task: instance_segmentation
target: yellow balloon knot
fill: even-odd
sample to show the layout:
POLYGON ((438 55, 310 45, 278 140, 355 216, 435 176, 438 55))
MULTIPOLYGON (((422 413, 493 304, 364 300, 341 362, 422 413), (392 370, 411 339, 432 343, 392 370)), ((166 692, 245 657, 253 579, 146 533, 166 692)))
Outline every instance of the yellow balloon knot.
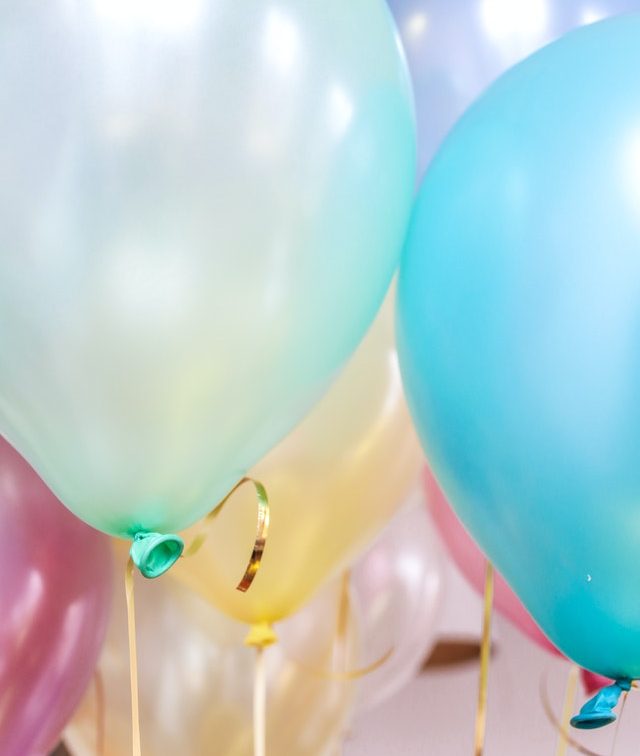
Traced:
POLYGON ((252 646, 260 648, 264 648, 277 642, 278 638, 271 624, 267 622, 262 622, 252 625, 244 641, 245 646, 252 646))

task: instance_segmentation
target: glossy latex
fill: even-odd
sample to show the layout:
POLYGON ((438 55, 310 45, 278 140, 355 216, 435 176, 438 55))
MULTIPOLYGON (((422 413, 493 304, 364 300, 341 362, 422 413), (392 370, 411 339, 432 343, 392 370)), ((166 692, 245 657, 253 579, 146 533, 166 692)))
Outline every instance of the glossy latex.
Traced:
POLYGON ((640 548, 640 405, 638 387, 640 378, 640 105, 636 74, 640 64, 640 15, 627 15, 576 30, 509 71, 462 118, 435 159, 420 192, 404 256, 399 285, 399 352, 411 408, 432 468, 460 518, 553 643, 579 665, 614 679, 640 677, 640 563, 635 556, 640 548))
MULTIPOLYGON (((382 528, 403 503, 420 470, 423 458, 404 400, 393 336, 393 301, 388 300, 364 342, 328 394, 290 436, 250 472, 266 486, 271 504, 270 530, 260 570, 250 590, 242 594, 235 589, 251 550, 256 518, 255 493, 247 487, 236 494, 209 529, 206 541, 196 556, 179 561, 174 573, 228 614, 249 623, 278 620, 292 613, 310 597, 322 582, 346 567, 382 528)), ((187 543, 199 530, 184 534, 187 543)))
POLYGON ((26 456, 67 506, 94 526, 117 535, 183 529, 210 510, 245 472, 302 417, 359 342, 378 309, 396 266, 410 208, 415 169, 415 140, 410 83, 391 17, 383 0, 158 0, 48 0, 44 3, 8 0, 0 11, 0 68, 3 82, 0 145, 0 431, 26 456))
POLYGON ((111 557, 108 539, 73 516, 60 504, 28 465, 7 443, 0 439, 0 753, 4 756, 46 756, 54 747, 64 726, 79 702, 93 674, 108 622, 111 593, 111 557))

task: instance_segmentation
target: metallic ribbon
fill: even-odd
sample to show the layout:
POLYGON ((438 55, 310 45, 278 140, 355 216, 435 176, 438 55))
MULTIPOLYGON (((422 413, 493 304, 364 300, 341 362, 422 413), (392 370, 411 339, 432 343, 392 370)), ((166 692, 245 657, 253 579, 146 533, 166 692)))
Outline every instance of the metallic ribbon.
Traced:
POLYGON ((105 701, 104 682, 100 670, 96 669, 94 676, 95 693, 96 703, 96 756, 105 756, 105 720, 106 716, 105 701))
POLYGON ((254 672, 253 713, 253 734, 254 756, 266 756, 266 686, 265 645, 257 645, 254 672))
POLYGON ((132 720, 132 756, 141 756, 140 728, 139 715, 138 680, 135 617, 134 592, 134 560, 129 556, 125 573, 125 585, 127 609, 129 647, 130 680, 131 690, 132 720))
POLYGON ((571 716, 573 710, 576 692, 579 673, 579 667, 574 664, 570 668, 567 680, 561 725, 559 729, 556 756, 566 756, 568 744, 567 734, 569 730, 571 716))
POLYGON ((488 677, 491 646, 491 622, 493 599, 493 565, 487 561, 485 577, 484 602, 482 636, 480 654, 480 670, 478 695, 475 724, 474 756, 482 756, 484 749, 486 727, 487 707, 488 677))
POLYGON ((556 717, 550 702, 548 690, 548 673, 541 679, 540 686, 540 695, 543 708, 548 719, 557 731, 563 736, 567 743, 579 753, 585 756, 603 756, 603 755, 591 750, 584 746, 572 737, 569 732, 568 723, 563 726, 556 717))
MULTIPOLYGON (((250 482, 255 486, 258 500, 258 515, 256 536, 251 556, 245 572, 236 589, 245 593, 250 587, 260 567, 268 534, 270 511, 268 497, 265 487, 259 482, 249 477, 244 477, 236 484, 215 508, 204 518, 202 531, 195 537, 183 556, 194 556, 207 538, 208 527, 234 493, 243 485, 250 482)), ((125 586, 127 606, 132 718, 132 756, 141 756, 138 681, 134 594, 134 562, 130 555, 125 574, 125 586)), ((258 654, 256 664, 256 677, 254 701, 254 728, 262 723, 261 729, 255 731, 255 756, 264 756, 264 733, 266 682, 264 668, 263 651, 268 642, 255 643, 258 654)))
POLYGON ((248 477, 244 477, 236 484, 215 508, 204 518, 202 531, 196 536, 184 553, 183 558, 195 555, 201 547, 206 539, 209 525, 220 513, 227 502, 240 487, 247 483, 252 483, 255 487, 258 500, 258 507, 257 530, 252 553, 244 575, 236 587, 238 591, 245 592, 249 589, 259 570, 268 535, 270 516, 270 510, 268 496, 265 488, 260 482, 248 477))
POLYGON ((297 660, 291 659, 299 668, 310 674, 326 680, 341 682, 351 681, 365 676, 373 672, 385 664, 395 651, 393 647, 375 661, 363 667, 348 670, 348 635, 350 608, 350 600, 349 591, 350 573, 347 569, 343 574, 338 608, 336 632, 334 646, 333 670, 308 666, 297 660), (342 666, 342 670, 335 669, 342 666))

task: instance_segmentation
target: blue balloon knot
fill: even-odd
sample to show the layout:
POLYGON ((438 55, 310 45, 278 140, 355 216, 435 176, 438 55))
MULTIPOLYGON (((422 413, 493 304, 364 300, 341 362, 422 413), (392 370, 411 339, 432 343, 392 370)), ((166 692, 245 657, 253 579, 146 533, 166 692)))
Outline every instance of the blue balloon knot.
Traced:
POLYGON ((616 721, 616 714, 612 711, 618 704, 621 694, 631 689, 631 680, 622 678, 616 681, 611 685, 605 687, 583 705, 579 714, 573 717, 570 722, 571 726, 580 729, 596 729, 616 721))

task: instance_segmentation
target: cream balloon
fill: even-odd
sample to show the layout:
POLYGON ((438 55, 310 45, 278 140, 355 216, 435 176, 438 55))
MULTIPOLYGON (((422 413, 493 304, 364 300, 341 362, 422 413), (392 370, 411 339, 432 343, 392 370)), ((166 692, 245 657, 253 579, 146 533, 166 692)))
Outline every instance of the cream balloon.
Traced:
MULTIPOLYGON (((183 754, 190 756, 250 756, 253 752, 252 709, 254 650, 241 645, 247 628, 219 614, 203 600, 167 577, 151 582, 136 581, 136 608, 142 752, 156 756, 183 754)), ((294 756, 321 756, 333 750, 344 729, 353 696, 352 684, 331 679, 330 675, 339 601, 338 590, 328 588, 316 602, 282 626, 282 642, 266 649, 267 677, 267 754, 294 756), (326 675, 310 673, 308 669, 327 671, 326 675)), ((131 752, 131 719, 126 611, 122 589, 115 595, 113 615, 99 669, 104 703, 104 756, 128 756, 131 752)), ((75 756, 95 756, 99 708, 94 687, 87 695, 64 734, 65 742, 75 756)))
POLYGON ((309 416, 251 472, 267 487, 271 503, 271 525, 261 567, 250 590, 244 594, 234 590, 251 547, 251 534, 255 529, 255 505, 252 492, 240 493, 220 514, 197 556, 179 561, 174 574, 229 615, 249 623, 273 622, 288 616, 305 603, 323 582, 349 565, 385 525, 403 503, 422 466, 423 458, 404 400, 394 342, 392 294, 366 338, 331 390, 309 416))
POLYGON ((0 432, 26 457, 65 504, 92 525, 119 536, 185 528, 212 508, 239 478, 302 417, 361 339, 381 302, 396 265, 411 204, 415 165, 415 138, 410 83, 391 17, 383 0, 52 0, 43 2, 5 1, 0 12, 0 61, 3 115, 0 125, 0 432))

